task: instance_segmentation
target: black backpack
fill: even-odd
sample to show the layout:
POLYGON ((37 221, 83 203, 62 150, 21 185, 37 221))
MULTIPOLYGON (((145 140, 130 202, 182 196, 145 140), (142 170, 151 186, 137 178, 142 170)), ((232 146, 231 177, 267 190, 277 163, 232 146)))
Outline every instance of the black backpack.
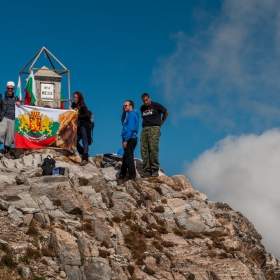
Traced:
POLYGON ((47 158, 45 158, 41 166, 40 166, 42 169, 43 170, 42 175, 51 175, 53 174, 53 170, 55 167, 55 160, 48 155, 47 158))
POLYGON ((90 133, 91 137, 88 140, 89 143, 87 144, 91 145, 93 141, 93 131, 94 127, 93 114, 88 108, 87 111, 88 121, 90 125, 90 133))

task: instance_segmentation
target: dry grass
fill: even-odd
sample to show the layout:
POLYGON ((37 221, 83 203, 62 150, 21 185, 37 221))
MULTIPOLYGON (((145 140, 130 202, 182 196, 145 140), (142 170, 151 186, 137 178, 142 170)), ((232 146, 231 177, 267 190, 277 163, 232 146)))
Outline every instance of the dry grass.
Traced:
POLYGON ((56 199, 52 201, 54 206, 62 206, 62 204, 61 200, 57 199, 56 199))
POLYGON ((89 180, 85 178, 81 177, 78 178, 79 182, 79 185, 82 186, 87 186, 89 182, 89 180))
POLYGON ((114 206, 114 201, 111 196, 109 199, 108 207, 111 208, 114 206))
POLYGON ((81 226, 76 228, 77 230, 81 231, 85 231, 88 235, 93 236, 95 235, 94 230, 92 224, 92 220, 90 219, 84 219, 81 224, 81 226))
POLYGON ((2 256, 1 261, 2 264, 10 268, 15 268, 17 265, 12 254, 8 253, 6 255, 2 256))
POLYGON ((33 249, 30 247, 29 246, 26 250, 25 254, 20 258, 20 261, 25 262, 23 263, 29 264, 29 263, 31 259, 38 260, 41 258, 41 252, 38 250, 33 249))
POLYGON ((178 192, 183 190, 179 187, 177 186, 171 186, 174 191, 178 191, 178 192))
POLYGON ((108 200, 107 196, 103 193, 101 192, 102 201, 106 204, 108 204, 108 200))
POLYGON ((104 240, 103 240, 100 245, 102 247, 104 247, 108 249, 109 247, 110 249, 110 246, 108 242, 104 240))
POLYGON ((112 221, 116 223, 120 223, 122 221, 122 217, 120 216, 114 216, 112 219, 112 221))
POLYGON ((162 246, 167 247, 174 247, 175 246, 173 242, 166 241, 162 241, 161 244, 162 246))
POLYGON ((133 275, 135 268, 134 266, 129 264, 127 267, 127 269, 131 276, 133 276, 133 275))
POLYGON ((128 220, 136 220, 137 218, 136 214, 134 212, 130 211, 123 211, 124 215, 125 215, 125 219, 128 220))
POLYGON ((154 212, 163 213, 164 213, 165 210, 163 206, 161 204, 160 206, 156 206, 153 210, 154 212))
POLYGON ((158 186, 154 187, 154 189, 161 195, 163 195, 162 189, 158 186))
POLYGON ((208 253, 209 257, 214 258, 217 256, 216 252, 215 252, 212 250, 211 249, 208 253))
POLYGON ((52 243, 49 242, 46 246, 42 247, 41 252, 43 256, 52 257, 56 256, 55 255, 54 252, 54 248, 52 243))
POLYGON ((195 195, 191 192, 187 192, 186 194, 188 198, 193 198, 194 196, 195 195))
POLYGON ((153 269, 149 268, 146 266, 145 267, 143 270, 144 272, 150 275, 156 274, 155 273, 155 271, 153 269))
POLYGON ((150 224, 147 226, 147 229, 151 230, 155 229, 158 233, 163 234, 167 234, 167 230, 166 227, 161 226, 154 223, 150 224))
POLYGON ((141 220, 147 223, 149 222, 149 220, 148 215, 144 214, 145 215, 141 216, 141 220))
POLYGON ((107 258, 107 256, 110 256, 110 252, 106 251, 108 250, 98 249, 99 253, 99 256, 103 258, 107 258))
POLYGON ((55 220, 55 218, 51 215, 49 213, 48 217, 49 216, 50 223, 53 224, 55 220))
POLYGON ((149 177, 145 179, 150 183, 163 183, 162 180, 161 181, 159 177, 149 177))
POLYGON ((97 157, 95 157, 94 156, 93 161, 96 165, 99 169, 100 168, 102 164, 102 162, 101 158, 97 157))
POLYGON ((8 245, 9 244, 6 244, 2 243, 1 246, 2 244, 1 248, 3 252, 7 253, 11 250, 10 249, 8 245))
POLYGON ((152 214, 156 221, 158 225, 162 226, 163 227, 167 226, 166 225, 165 221, 157 216, 156 214, 152 214))
POLYGON ((111 227, 115 226, 114 225, 112 220, 108 218, 106 218, 104 219, 108 222, 111 227))
POLYGON ((163 252, 164 247, 163 249, 163 247, 159 242, 155 241, 154 240, 153 245, 158 251, 163 252))
POLYGON ((138 232, 135 232, 131 231, 131 232, 125 235, 124 237, 124 241, 126 245, 131 251, 133 259, 135 259, 137 260, 141 258, 146 250, 147 246, 146 240, 144 236, 138 232))
POLYGON ((36 223, 34 219, 33 219, 29 225, 28 229, 26 233, 29 235, 33 236, 37 236, 39 235, 39 231, 36 225, 36 223))
POLYGON ((6 280, 17 279, 19 278, 18 271, 14 269, 12 269, 8 267, 2 266, 2 268, 0 264, 0 279, 2 280, 6 280))

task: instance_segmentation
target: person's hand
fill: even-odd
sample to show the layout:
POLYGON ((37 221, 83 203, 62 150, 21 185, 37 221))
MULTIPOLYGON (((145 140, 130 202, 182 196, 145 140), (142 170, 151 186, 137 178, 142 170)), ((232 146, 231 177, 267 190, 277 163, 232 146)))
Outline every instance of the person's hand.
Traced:
POLYGON ((123 145, 123 147, 125 150, 127 146, 127 142, 123 142, 122 147, 123 145))
POLYGON ((22 105, 21 104, 21 101, 17 101, 14 103, 18 106, 22 105))

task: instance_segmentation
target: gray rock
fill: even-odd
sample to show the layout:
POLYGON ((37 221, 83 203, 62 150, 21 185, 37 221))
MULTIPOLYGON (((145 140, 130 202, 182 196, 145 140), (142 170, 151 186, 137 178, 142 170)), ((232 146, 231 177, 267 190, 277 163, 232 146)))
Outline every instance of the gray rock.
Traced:
POLYGON ((111 280, 111 269, 109 265, 105 259, 101 258, 92 258, 84 262, 84 265, 83 266, 85 275, 87 280, 111 280))
POLYGON ((68 218, 68 215, 67 214, 63 212, 58 209, 54 209, 56 210, 51 210, 47 211, 48 214, 55 218, 68 218))
POLYGON ((9 219, 11 223, 12 224, 19 227, 22 226, 23 226, 24 222, 23 218, 23 214, 19 211, 15 209, 9 213, 8 216, 9 219))
POLYGON ((32 208, 20 208, 19 210, 24 214, 32 214, 37 213, 41 210, 40 209, 32 208))
POLYGON ((0 209, 6 211, 8 210, 11 205, 11 204, 4 200, 3 201, 0 197, 0 209))
POLYGON ((22 269, 22 276, 27 279, 33 278, 32 272, 30 268, 25 266, 23 266, 22 269))
POLYGON ((80 268, 77 266, 69 265, 65 265, 65 272, 67 276, 68 279, 71 280, 82 280, 82 274, 80 268))
MULTIPOLYGON (((57 228, 56 227, 53 231, 51 238, 51 241, 54 247, 55 252, 60 261, 60 262, 64 268, 65 265, 73 266, 77 266, 81 265, 81 258, 76 241, 76 238, 69 234, 69 233, 57 228)), ((66 269, 65 269, 66 272, 68 276, 68 273, 66 269)))
POLYGON ((101 171, 105 180, 108 182, 109 181, 116 181, 116 177, 119 170, 117 170, 113 167, 109 167, 101 169, 101 171))
POLYGON ((124 272, 122 268, 116 261, 112 260, 110 261, 111 267, 111 279, 114 280, 127 280, 128 278, 124 272))
POLYGON ((98 257, 99 255, 99 253, 98 248, 96 244, 97 242, 88 237, 88 235, 82 232, 81 233, 77 233, 78 237, 78 243, 77 241, 79 251, 83 260, 87 260, 91 258, 98 257))
POLYGON ((53 210, 57 208, 57 206, 54 206, 52 202, 47 196, 43 195, 44 196, 34 197, 34 199, 41 209, 48 210, 53 210))
POLYGON ((95 219, 93 223, 94 229, 94 231, 98 240, 102 241, 106 241, 110 246, 114 247, 114 244, 112 240, 111 239, 111 233, 110 228, 105 225, 102 219, 95 219))
POLYGON ((24 184, 28 185, 32 187, 32 189, 38 187, 36 186, 44 184, 51 185, 54 183, 68 182, 68 178, 69 177, 60 175, 60 176, 46 175, 48 176, 46 176, 39 177, 27 178, 24 180, 24 184))
POLYGON ((35 213, 34 215, 34 219, 40 223, 46 223, 47 225, 51 224, 49 222, 49 218, 48 215, 47 215, 44 213, 35 213))

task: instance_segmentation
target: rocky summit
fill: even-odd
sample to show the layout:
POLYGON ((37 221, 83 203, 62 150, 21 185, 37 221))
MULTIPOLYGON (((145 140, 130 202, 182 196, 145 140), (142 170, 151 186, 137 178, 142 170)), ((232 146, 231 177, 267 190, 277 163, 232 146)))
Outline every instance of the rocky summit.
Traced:
MULTIPOLYGON (((116 179, 120 166, 120 162, 113 166, 103 167, 101 157, 90 158, 86 166, 79 166, 80 157, 61 150, 44 149, 24 152, 15 159, 1 155, 0 165, 0 279, 38 279, 105 280, 167 279, 172 280, 230 280, 234 279, 251 280, 280 279, 280 267, 277 259, 266 251, 261 242, 261 236, 246 217, 225 203, 208 201, 206 196, 193 188, 189 182, 183 175, 167 176, 161 171, 159 177, 143 179, 139 179, 135 181, 128 180, 119 186, 116 179), (65 167, 65 175, 56 175, 42 176, 42 170, 39 166, 49 154, 56 160, 56 167, 65 167)), ((141 162, 137 161, 138 173, 141 170, 141 162)))

